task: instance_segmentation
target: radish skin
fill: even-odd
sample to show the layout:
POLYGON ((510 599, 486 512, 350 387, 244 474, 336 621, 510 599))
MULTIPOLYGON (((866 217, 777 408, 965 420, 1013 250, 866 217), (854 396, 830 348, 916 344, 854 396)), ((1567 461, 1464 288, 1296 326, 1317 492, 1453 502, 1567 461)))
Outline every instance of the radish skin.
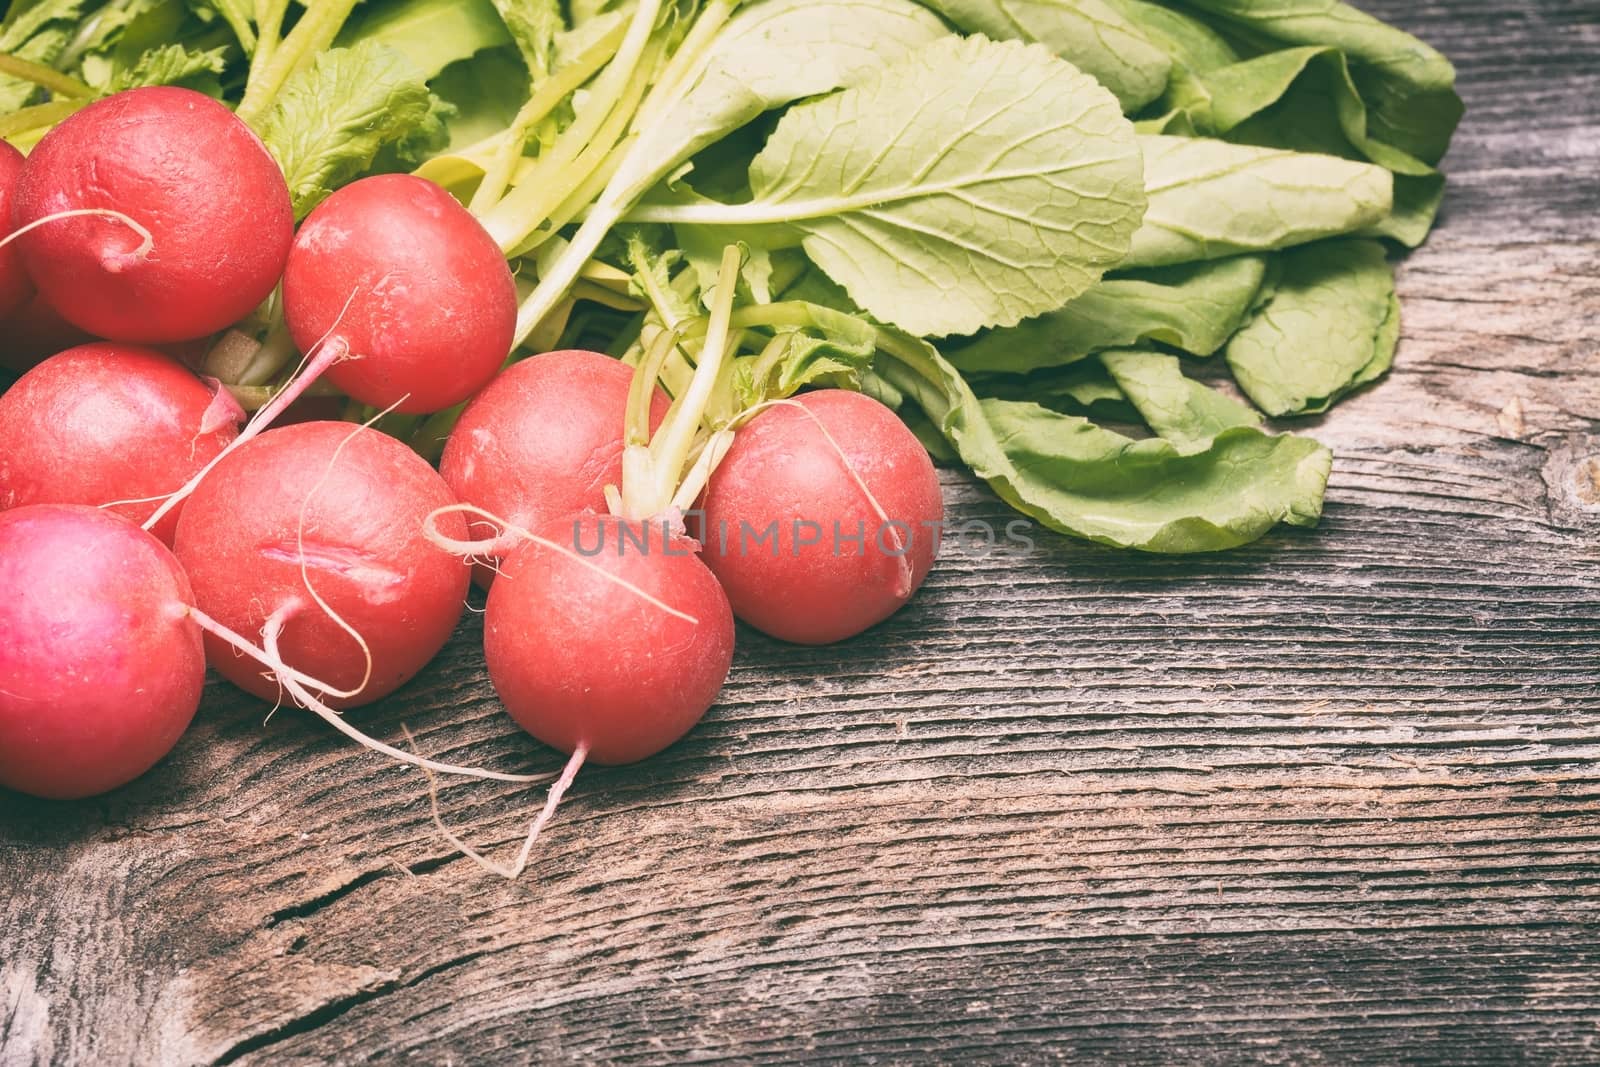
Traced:
POLYGON ((733 616, 722 588, 698 557, 698 546, 680 532, 668 537, 662 522, 638 522, 607 515, 584 514, 557 520, 534 533, 539 537, 505 553, 502 578, 491 587, 486 611, 484 644, 489 676, 511 716, 534 737, 570 755, 583 745, 594 763, 623 764, 641 760, 671 745, 695 725, 714 701, 730 670, 734 644, 733 616))
POLYGON ((743 427, 711 477, 702 500, 706 565, 718 576, 739 619, 778 639, 804 644, 827 644, 853 636, 895 613, 924 582, 937 553, 943 506, 937 475, 924 448, 891 410, 868 396, 844 390, 818 390, 768 407, 743 427), (775 538, 760 540, 773 527, 775 538))
POLYGON ((0 785, 44 798, 80 798, 109 791, 135 779, 167 755, 191 721, 199 705, 205 666, 200 630, 186 612, 192 600, 189 582, 171 553, 154 538, 120 516, 92 507, 40 504, 0 512, 0 785))
MULTIPOLYGON (((175 552, 192 580, 198 607, 229 631, 259 635, 272 617, 283 622, 279 642, 283 662, 316 681, 331 707, 352 708, 388 695, 415 675, 445 644, 463 611, 469 573, 460 561, 422 538, 423 519, 456 501, 438 474, 405 445, 377 431, 334 421, 285 426, 260 435, 219 462, 186 503, 177 529, 175 552)), ((279 699, 279 682, 216 636, 207 635, 207 650, 213 667, 236 685, 270 702, 279 699)), ((455 515, 452 536, 465 536, 465 521, 455 515)))
POLYGON ((490 381, 511 351, 516 317, 516 288, 507 262, 480 222, 435 183, 407 175, 380 175, 356 181, 332 194, 305 219, 289 255, 283 283, 285 317, 297 346, 312 359, 300 379, 315 380, 320 374, 361 403, 406 413, 432 413, 464 401, 490 381))
POLYGON ((69 116, 43 138, 28 157, 18 182, 11 219, 13 230, 34 226, 15 241, 33 283, 67 321, 97 336, 126 342, 161 343, 194 339, 220 330, 252 312, 270 293, 283 273, 293 235, 293 215, 284 175, 258 137, 223 104, 187 89, 159 85, 114 94, 69 116), (150 247, 144 251, 135 225, 145 230, 150 247))
MULTIPOLYGON (((616 359, 594 352, 575 350, 545 353, 520 361, 496 377, 464 409, 443 451, 439 471, 459 501, 473 504, 523 529, 533 529, 583 510, 601 511, 606 507, 605 486, 621 484, 625 417, 633 370, 616 359)), ((671 401, 657 388, 651 403, 650 428, 658 427, 671 401)), ((474 575, 486 589, 494 571, 481 565, 474 575)))
MULTIPOLYGON (((164 496, 185 482, 235 438, 243 414, 225 391, 214 390, 170 357, 148 348, 118 343, 98 343, 70 349, 40 363, 0 397, 0 510, 39 502, 104 506, 137 523, 147 520, 164 496)), ((150 531, 165 544, 171 545, 180 513, 174 509, 150 531)))
MULTIPOLYGON (((0 320, 8 318, 26 304, 34 294, 34 286, 24 267, 18 247, 13 243, 0 248, 0 320)), ((8 142, 0 141, 0 230, 8 229, 13 210, 16 189, 25 160, 23 154, 8 142)))

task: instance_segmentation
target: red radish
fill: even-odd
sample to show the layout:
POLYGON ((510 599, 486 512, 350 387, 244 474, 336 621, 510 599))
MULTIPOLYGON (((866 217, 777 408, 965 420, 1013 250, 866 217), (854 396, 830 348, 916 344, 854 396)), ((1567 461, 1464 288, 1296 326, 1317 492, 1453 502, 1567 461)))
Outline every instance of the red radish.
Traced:
POLYGON ((937 552, 944 507, 937 476, 925 449, 889 408, 866 396, 841 389, 807 393, 768 408, 743 427, 710 479, 703 501, 705 561, 721 582, 739 619, 777 638, 802 644, 824 644, 851 637, 895 613, 927 577, 937 552))
MULTIPOLYGON (((14 243, 0 248, 0 319, 6 319, 29 301, 35 289, 25 270, 17 247, 14 243)), ((15 191, 25 160, 23 154, 8 142, 0 141, 0 232, 9 229, 15 191)))
MULTIPOLYGON (((151 349, 120 343, 100 343, 69 349, 37 365, 0 398, 0 509, 38 503, 104 505, 137 523, 147 519, 164 496, 180 486, 234 439, 243 413, 225 390, 214 390, 174 360, 151 349)), ((173 510, 151 532, 170 546, 179 516, 173 510)))
POLYGON ((154 538, 118 515, 84 506, 34 505, 0 513, 0 785, 43 797, 76 799, 117 788, 147 771, 172 749, 198 709, 205 668, 200 629, 187 613, 192 600, 188 580, 170 552, 154 538))
POLYGON ((100 337, 150 344, 186 340, 216 332, 245 316, 269 295, 283 272, 293 236, 293 214, 284 176, 258 137, 225 106, 195 91, 162 85, 116 93, 68 117, 43 138, 28 157, 17 186, 12 217, 24 263, 37 288, 68 321, 100 337))
MULTIPOLYGON (((456 502, 439 475, 405 445, 377 431, 334 422, 301 423, 267 432, 221 460, 184 505, 174 550, 191 578, 198 606, 227 629, 247 635, 274 631, 267 644, 289 667, 317 681, 335 707, 354 707, 388 695, 413 676, 443 647, 463 611, 469 572, 459 561, 422 538, 423 518, 456 502)), ((213 668, 242 688, 267 700, 278 700, 280 678, 263 678, 259 665, 230 651, 228 643, 208 636, 207 647, 213 668)), ((467 530, 457 515, 451 524, 458 536, 467 530)))
POLYGON ((8 318, 0 322, 0 365, 19 373, 25 372, 50 356, 75 346, 96 340, 91 335, 67 322, 40 296, 36 295, 8 318))
POLYGON ((502 366, 512 347, 517 311, 516 287, 502 252, 475 217, 435 183, 407 175, 380 175, 356 181, 331 195, 306 218, 294 243, 284 277, 284 315, 298 348, 315 358, 301 379, 315 378, 324 365, 330 382, 360 402, 405 413, 435 412, 462 402, 483 387, 502 366))
POLYGON ((536 533, 562 551, 534 541, 508 552, 503 580, 492 587, 486 609, 484 647, 491 680, 512 717, 534 737, 569 754, 584 747, 588 759, 607 765, 643 760, 679 740, 713 703, 730 669, 734 643, 733 619, 726 595, 698 556, 698 545, 662 521, 648 523, 589 513, 557 520, 536 533))
MULTIPOLYGON (((534 530, 553 520, 584 510, 601 511, 606 507, 604 487, 621 484, 625 413, 633 375, 630 367, 611 357, 589 351, 557 351, 531 357, 502 372, 467 405, 445 445, 439 472, 460 501, 473 504, 524 529, 534 530)), ((658 427, 671 401, 659 388, 651 400, 650 429, 658 427)), ((492 571, 485 567, 476 574, 486 588, 492 571)))

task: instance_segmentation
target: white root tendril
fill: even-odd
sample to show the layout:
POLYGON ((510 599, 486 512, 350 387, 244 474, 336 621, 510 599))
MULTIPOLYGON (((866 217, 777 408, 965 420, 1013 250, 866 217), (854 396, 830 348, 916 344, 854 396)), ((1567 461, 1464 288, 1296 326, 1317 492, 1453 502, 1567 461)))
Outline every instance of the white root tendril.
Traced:
MULTIPOLYGON (((190 496, 210 472, 236 450, 264 431, 332 365, 352 355, 345 341, 331 337, 361 290, 353 290, 333 323, 302 360, 286 385, 267 403, 255 412, 242 428, 236 438, 214 457, 183 486, 168 496, 165 501, 142 525, 148 532, 167 514, 190 496)), ((390 410, 407 399, 403 396, 390 410)), ((387 280, 388 274, 379 283, 387 280)))
POLYGON ((569 547, 532 533, 472 504, 456 504, 437 509, 424 518, 424 536, 437 547, 468 560, 479 560, 485 554, 498 555, 496 548, 510 538, 525 540, 564 555, 662 611, 696 626, 700 624, 698 618, 673 607, 636 585, 600 566, 569 547), (453 513, 472 516, 496 524, 502 533, 491 541, 469 541, 450 537, 438 529, 437 521, 440 516, 453 513))
POLYGON ((523 784, 537 783, 549 780, 549 775, 520 775, 459 766, 435 761, 397 749, 373 738, 346 722, 344 718, 311 693, 310 689, 328 690, 325 684, 290 667, 283 659, 277 644, 284 619, 282 612, 271 617, 263 631, 263 646, 257 646, 191 605, 187 612, 198 626, 269 669, 281 688, 303 706, 361 745, 404 763, 447 774, 523 784))
MULTIPOLYGON (((533 821, 514 864, 508 867, 491 860, 468 844, 444 823, 439 805, 437 781, 430 768, 422 765, 428 781, 431 815, 436 828, 446 841, 484 870, 510 880, 518 878, 527 868, 533 847, 543 829, 554 815, 561 801, 584 763, 588 753, 588 743, 580 743, 574 750, 559 777, 551 787, 545 803, 533 821)), ((416 747, 409 730, 405 730, 408 741, 416 747)))
POLYGON ((126 214, 112 209, 82 208, 65 210, 45 216, 15 230, 0 240, 1 249, 28 232, 52 222, 75 217, 98 217, 111 219, 123 223, 140 236, 141 244, 128 255, 142 259, 148 256, 153 247, 153 236, 147 228, 126 214))
MULTIPOLYGON (((322 702, 293 676, 299 672, 291 672, 291 676, 279 675, 279 682, 295 701, 362 746, 405 763, 433 771, 465 777, 521 783, 533 783, 546 779, 541 775, 517 775, 444 763, 416 755, 379 741, 350 724, 338 713, 322 702)), ((263 632, 264 651, 275 670, 283 660, 277 644, 281 628, 281 619, 275 626, 270 622, 263 632)))

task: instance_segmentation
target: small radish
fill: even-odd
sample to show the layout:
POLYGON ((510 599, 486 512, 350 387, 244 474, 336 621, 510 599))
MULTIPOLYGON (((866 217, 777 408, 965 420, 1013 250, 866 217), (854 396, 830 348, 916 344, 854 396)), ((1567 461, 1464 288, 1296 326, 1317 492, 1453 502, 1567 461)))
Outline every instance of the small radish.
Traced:
POLYGON ((88 106, 59 123, 31 152, 18 180, 11 220, 27 271, 40 291, 67 321, 102 338, 141 343, 181 342, 216 332, 247 315, 269 295, 283 272, 293 236, 293 216, 285 177, 258 137, 224 105, 192 90, 159 85, 120 92, 88 106))
POLYGON ((848 638, 885 619, 901 607, 924 581, 937 553, 943 507, 938 478, 925 449, 889 408, 864 395, 843 390, 820 390, 772 405, 742 427, 710 479, 703 500, 704 559, 726 590, 737 617, 771 636, 801 644, 824 644, 848 638))
MULTIPOLYGON (((6 319, 27 303, 34 293, 34 287, 25 270, 17 247, 15 243, 0 248, 0 319, 6 319)), ((8 231, 16 188, 25 160, 23 154, 8 142, 0 141, 0 232, 8 231)))
POLYGON ((0 324, 0 365, 19 374, 27 371, 48 357, 75 346, 96 340, 85 331, 67 322, 41 296, 35 295, 0 324))
MULTIPOLYGON (((408 681, 445 645, 464 608, 469 573, 459 560, 433 546, 421 536, 424 517, 456 501, 438 474, 405 445, 375 430, 332 421, 290 425, 265 433, 227 457, 204 479, 183 509, 174 550, 191 578, 198 606, 227 629, 249 635, 272 631, 266 646, 291 668, 318 681, 331 706, 348 708, 378 700, 408 681)), ((236 685, 266 700, 278 700, 282 678, 263 677, 259 664, 233 654, 226 641, 207 637, 211 665, 236 685)), ((464 536, 466 524, 456 516, 453 529, 464 536)))
POLYGON ((198 709, 206 666, 199 628, 187 613, 192 600, 188 580, 170 552, 154 538, 120 516, 91 507, 44 504, 0 512, 0 785, 46 798, 82 798, 117 788, 149 770, 172 749, 198 709))
MULTIPOLYGON (((676 501, 695 480, 694 443, 729 356, 729 323, 740 261, 737 247, 724 254, 709 320, 693 377, 652 436, 650 430, 652 399, 662 365, 677 343, 676 334, 663 333, 635 370, 626 401, 621 486, 605 486, 604 495, 615 515, 579 512, 530 531, 469 503, 442 509, 427 518, 427 535, 436 544, 470 558, 500 557, 503 571, 489 591, 485 617, 485 655, 491 681, 513 719, 533 736, 569 754, 568 762, 532 825, 515 862, 502 866, 483 857, 445 827, 434 804, 434 820, 447 839, 487 869, 512 879, 525 870, 533 845, 585 761, 622 764, 646 758, 680 739, 710 709, 730 670, 734 646, 733 616, 724 591, 699 557, 698 544, 684 535, 676 501), (501 531, 487 540, 465 541, 440 528, 439 521, 464 515, 496 525, 501 531)), ((575 423, 585 433, 592 424, 586 416, 575 423)))
MULTIPOLYGON (((137 523, 146 520, 162 500, 232 442, 243 413, 225 390, 211 388, 174 360, 151 349, 121 343, 98 343, 70 349, 40 363, 0 397, 0 510, 39 502, 106 506, 137 523)), ((172 511, 151 532, 170 546, 177 525, 178 511, 172 511)))
MULTIPOLYGON (((611 357, 588 351, 556 351, 527 358, 501 373, 466 406, 447 441, 440 463, 440 472, 459 500, 479 507, 521 528, 534 530, 553 520, 584 510, 602 511, 606 505, 604 486, 621 484, 625 416, 633 374, 630 367, 611 357)), ((649 426, 654 430, 665 415, 671 401, 659 388, 652 396, 649 426)), ((485 567, 476 574, 486 588, 492 571, 485 567)))
POLYGON ((407 175, 380 175, 356 181, 331 195, 306 218, 291 250, 284 278, 284 313, 296 344, 313 359, 302 379, 315 378, 323 366, 331 383, 363 403, 404 413, 432 413, 464 401, 490 381, 511 351, 517 311, 516 287, 503 254, 475 217, 435 183, 407 175))

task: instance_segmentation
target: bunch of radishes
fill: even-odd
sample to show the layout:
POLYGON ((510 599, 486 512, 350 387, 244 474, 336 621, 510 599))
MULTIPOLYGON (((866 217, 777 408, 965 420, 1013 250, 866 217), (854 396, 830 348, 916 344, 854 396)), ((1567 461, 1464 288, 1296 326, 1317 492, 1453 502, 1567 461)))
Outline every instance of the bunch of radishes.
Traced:
POLYGON ((552 805, 585 759, 618 764, 648 757, 683 736, 714 702, 731 666, 735 614, 771 635, 808 644, 843 639, 885 618, 909 598, 932 566, 943 507, 928 454, 887 408, 860 394, 826 389, 768 405, 710 433, 702 418, 728 348, 737 253, 730 250, 691 381, 672 398, 657 384, 663 358, 688 342, 669 333, 637 369, 597 352, 555 351, 506 365, 516 324, 517 292, 503 253, 471 213, 433 183, 401 174, 363 178, 331 195, 295 230, 284 176, 260 140, 226 106, 183 88, 141 88, 111 96, 62 121, 26 158, 0 141, 0 352, 43 318, 95 339, 39 362, 0 399, 0 785, 46 797, 84 797, 124 785, 169 752, 198 709, 205 665, 265 700, 293 699, 365 745, 433 771, 533 782, 535 778, 438 763, 367 737, 340 713, 394 692, 440 651, 459 621, 474 568, 489 587, 484 643, 489 676, 511 715, 533 736, 571 755, 552 805), (190 349, 250 314, 281 286, 282 318, 305 363, 249 420, 227 391, 181 362, 190 349), (439 473, 411 449, 370 426, 282 418, 317 378, 372 408, 427 414, 470 400, 448 440, 439 473))

